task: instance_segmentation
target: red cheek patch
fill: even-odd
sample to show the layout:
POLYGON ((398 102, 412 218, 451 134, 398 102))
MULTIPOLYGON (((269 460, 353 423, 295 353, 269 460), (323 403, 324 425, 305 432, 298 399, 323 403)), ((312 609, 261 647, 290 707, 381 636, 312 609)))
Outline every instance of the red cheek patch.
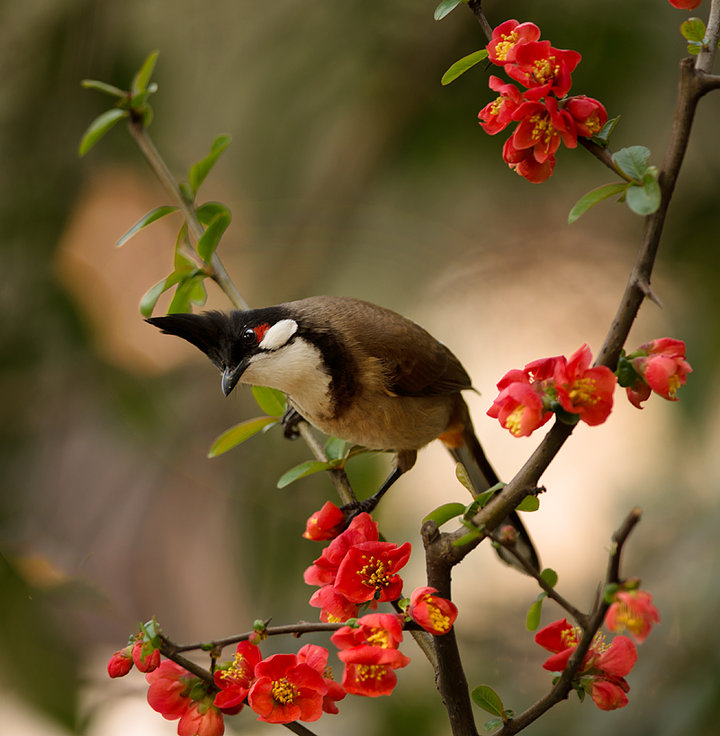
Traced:
POLYGON ((269 323, 264 323, 253 328, 257 338, 257 342, 260 343, 262 340, 265 334, 270 327, 269 323))

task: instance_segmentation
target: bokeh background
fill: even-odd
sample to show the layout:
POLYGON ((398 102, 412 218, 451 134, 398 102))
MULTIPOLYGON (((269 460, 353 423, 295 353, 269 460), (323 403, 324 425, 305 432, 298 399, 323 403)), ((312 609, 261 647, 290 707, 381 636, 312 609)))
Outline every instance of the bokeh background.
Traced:
MULTIPOLYGON (((569 228, 566 213, 582 193, 612 179, 584 150, 560 152, 554 178, 533 186, 509 171, 500 158, 503 136, 487 137, 477 125, 476 112, 492 98, 480 66, 445 89, 438 80, 454 60, 483 46, 479 27, 466 7, 437 24, 431 2, 250 2, 246 0, 8 0, 0 6, 0 215, 2 226, 0 405, 0 694, 4 734, 172 735, 176 727, 146 707, 142 675, 109 682, 105 662, 139 623, 155 613, 169 636, 184 643, 246 631, 255 617, 283 623, 316 616, 300 574, 320 550, 299 537, 306 517, 334 492, 327 479, 315 476, 278 491, 274 482, 285 469, 310 456, 306 448, 270 433, 212 461, 205 454, 219 432, 257 412, 248 390, 224 400, 214 368, 190 347, 160 335, 142 321, 137 307, 141 294, 170 271, 177 220, 168 217, 119 249, 113 244, 140 216, 167 199, 121 125, 82 161, 76 155, 80 135, 108 101, 78 84, 88 76, 124 86, 150 50, 160 50, 151 135, 179 178, 221 132, 234 138, 200 195, 227 203, 235 218, 219 251, 241 292, 256 307, 323 292, 371 299, 409 315, 447 343, 465 363, 481 395, 468 397, 477 430, 502 477, 511 477, 540 439, 513 439, 485 414, 500 375, 537 357, 571 352, 586 341, 597 351, 618 303, 641 235, 642 221, 623 206, 605 202, 569 228)), ((685 339, 694 371, 677 404, 653 398, 640 413, 618 393, 614 415, 602 428, 579 427, 543 480, 548 488, 540 511, 526 518, 546 564, 557 570, 563 594, 588 607, 605 567, 610 536, 631 506, 640 505, 645 514, 626 551, 624 572, 641 577, 661 610, 662 623, 641 648, 627 708, 607 715, 573 697, 531 727, 534 734, 619 732, 659 736, 720 732, 718 537, 720 301, 719 99, 703 99, 662 244, 654 286, 665 308, 646 304, 630 338, 630 347, 662 334, 685 339)), ((597 97, 621 120, 612 145, 646 144, 659 164, 670 135, 679 59, 686 53, 677 27, 686 16, 662 0, 548 3, 486 0, 491 24, 513 17, 536 22, 553 44, 583 53, 572 91, 597 97)), ((525 612, 537 593, 535 585, 478 549, 455 575, 462 652, 471 684, 491 683, 517 712, 545 693, 552 677, 539 668, 545 657, 524 627, 525 612)), ((416 653, 393 698, 341 702, 342 715, 313 724, 317 733, 434 735, 450 732, 427 665, 416 653)), ((424 581, 418 521, 437 504, 465 497, 441 448, 432 447, 384 503, 378 515, 387 538, 412 541, 417 548, 406 578, 409 590, 424 581)), ((371 491, 386 470, 385 460, 358 460, 348 470, 359 489, 371 491)), ((270 733, 246 711, 227 723, 237 733, 270 733)), ((271 641, 264 651, 295 650, 295 641, 271 641)), ((211 287, 209 306, 227 308, 223 295, 211 287)), ((547 603, 543 624, 562 615, 547 603)))

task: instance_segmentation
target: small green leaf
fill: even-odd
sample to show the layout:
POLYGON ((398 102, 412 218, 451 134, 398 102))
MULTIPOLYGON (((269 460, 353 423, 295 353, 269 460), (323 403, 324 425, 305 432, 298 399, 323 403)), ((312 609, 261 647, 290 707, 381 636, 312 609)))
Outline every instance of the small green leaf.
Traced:
POLYGON ((536 631, 539 626, 541 620, 542 604, 546 594, 542 593, 537 600, 532 603, 528 610, 526 618, 526 627, 528 631, 536 631))
POLYGON ((300 478, 323 471, 331 469, 333 467, 330 463, 317 461, 313 460, 309 460, 301 463, 287 471, 283 474, 277 482, 277 488, 283 488, 292 483, 300 478))
POLYGON ((607 147, 611 136, 620 120, 620 115, 608 120, 599 132, 592 136, 591 140, 601 146, 607 147))
POLYGON ((628 176, 634 180, 639 181, 643 178, 648 168, 651 152, 646 146, 631 146, 620 150, 612 155, 612 160, 617 167, 628 176))
POLYGON ((140 68, 133 78, 130 91, 133 98, 146 91, 160 51, 153 51, 145 60, 140 68))
POLYGON ((436 8, 434 12, 434 18, 436 21, 440 21, 455 9, 459 5, 468 0, 442 0, 436 8))
POLYGON ((328 460, 335 461, 341 460, 345 458, 349 447, 348 443, 345 441, 335 437, 330 437, 325 445, 324 450, 328 460))
POLYGON ((616 595, 622 588, 619 584, 615 583, 611 583, 606 585, 603 591, 603 597, 605 602, 609 605, 613 603, 616 595))
POLYGON ((680 27, 681 33, 686 40, 693 42, 698 42, 702 45, 703 44, 706 32, 706 26, 702 19, 695 17, 691 17, 683 22, 680 27))
POLYGON ((424 517, 423 522, 433 521, 439 526, 454 518, 460 516, 464 513, 466 508, 463 504, 451 502, 439 506, 424 517))
POLYGON ((164 217, 169 214, 178 210, 178 207, 166 205, 155 208, 147 213, 142 217, 117 241, 116 246, 121 247, 138 232, 152 223, 164 217))
POLYGON ((544 568, 540 574, 540 578, 548 585, 553 589, 557 583, 558 579, 557 572, 550 568, 544 568))
POLYGON ((201 306, 205 304, 207 299, 207 291, 204 283, 205 275, 203 274, 193 278, 189 284, 189 296, 191 303, 201 306))
POLYGON ((229 213, 220 213, 214 217, 199 239, 197 245, 197 251, 199 256, 208 264, 231 220, 229 213))
POLYGON ((140 304, 140 312, 145 317, 151 316, 158 299, 162 293, 177 284, 192 276, 197 269, 187 266, 178 269, 149 289, 142 298, 140 304))
POLYGON ((210 153, 204 158, 192 165, 189 171, 188 182, 194 194, 196 194, 199 188, 222 153, 231 144, 231 137, 227 135, 221 135, 216 138, 211 147, 210 153))
POLYGON ((224 204, 214 201, 208 201, 196 207, 196 214, 199 220, 203 225, 207 226, 212 222, 214 218, 221 214, 225 214, 229 217, 231 216, 230 211, 224 204))
POLYGON ((462 547, 478 538, 483 532, 478 528, 473 528, 469 532, 453 542, 453 546, 458 547, 462 547))
POLYGON ((568 224, 572 224, 589 209, 601 201, 624 192, 629 185, 626 183, 611 183, 592 190, 581 197, 572 208, 568 216, 568 224))
POLYGON ((703 43, 693 42, 688 42, 687 47, 687 52, 691 55, 698 55, 705 47, 703 43))
POLYGON ((500 697, 490 686, 480 685, 473 689, 471 693, 471 697, 474 703, 487 712, 495 716, 505 719, 506 713, 504 706, 500 697))
POLYGON ((126 98, 127 94, 126 92, 113 85, 98 80, 88 79, 81 80, 81 85, 83 88, 95 90, 116 98, 126 98))
POLYGON ((172 299, 168 308, 168 314, 186 313, 191 311, 193 279, 191 277, 182 281, 178 284, 172 299))
POLYGON ((474 490, 465 466, 459 461, 456 465, 455 471, 456 477, 461 484, 472 494, 474 494, 474 490))
POLYGON ((471 68, 487 57, 488 53, 487 49, 482 49, 465 56, 458 60, 444 73, 441 79, 441 84, 445 87, 471 68))
POLYGON ((84 156, 104 135, 122 119, 128 117, 129 111, 116 108, 106 111, 93 120, 86 130, 81 139, 78 151, 80 156, 84 156))
POLYGON ((260 386, 252 386, 251 390, 254 398, 261 410, 270 416, 275 417, 282 417, 286 408, 286 402, 285 395, 278 390, 273 388, 260 386))
POLYGON ((160 645, 159 638, 161 630, 155 618, 154 618, 142 624, 143 638, 150 642, 156 649, 160 645))
POLYGON ((224 453, 245 441, 256 434, 273 425, 278 423, 275 417, 264 416, 247 420, 231 427, 220 435, 213 443, 208 453, 208 457, 212 458, 224 453))
POLYGON ((524 498, 516 508, 517 511, 531 512, 538 511, 540 504, 539 500, 536 496, 530 495, 524 498))
POLYGON ((643 216, 649 215, 656 211, 660 205, 661 199, 661 191, 656 178, 652 176, 648 177, 644 177, 642 186, 632 184, 627 190, 626 197, 626 201, 631 210, 637 214, 643 216))

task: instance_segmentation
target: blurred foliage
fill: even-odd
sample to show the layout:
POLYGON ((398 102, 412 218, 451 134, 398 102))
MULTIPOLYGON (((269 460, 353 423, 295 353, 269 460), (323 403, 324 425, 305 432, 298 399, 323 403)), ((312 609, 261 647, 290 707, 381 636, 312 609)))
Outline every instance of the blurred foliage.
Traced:
MULTIPOLYGON (((480 133, 475 116, 490 98, 482 63, 445 88, 439 79, 454 61, 482 46, 478 24, 464 7, 437 23, 433 5, 401 0, 375 8, 359 0, 331 3, 217 1, 209 7, 189 0, 39 0, 0 7, 0 145, 4 163, 0 186, 3 265, 0 372, 3 420, 0 424, 0 641, 3 681, 69 730, 84 730, 78 711, 80 663, 117 649, 136 622, 155 614, 176 639, 196 639, 246 628, 248 622, 279 610, 286 621, 308 616, 307 593, 296 581, 318 550, 299 538, 301 521, 326 498, 329 485, 317 476, 277 492, 278 471, 307 458, 307 450, 274 434, 257 437, 215 461, 204 459, 213 437, 256 410, 251 398, 220 404, 217 377, 210 366, 194 362, 157 376, 114 364, 100 348, 99 322, 108 333, 117 328, 107 315, 89 313, 58 269, 62 236, 99 180, 130 168, 139 182, 152 176, 119 123, 82 162, 76 157, 79 137, 106 102, 78 86, 87 77, 125 85, 150 49, 160 49, 152 135, 176 172, 203 156, 219 130, 232 132, 233 142, 203 186, 230 203, 234 220, 220 248, 238 286, 253 305, 324 292, 354 294, 400 309, 419 300, 434 276, 448 263, 467 265, 481 252, 487 262, 510 249, 508 231, 546 233, 542 245, 521 241, 522 253, 552 243, 576 197, 608 179, 583 151, 564 152, 548 185, 533 188, 503 167, 500 140, 480 133), (42 588, 17 561, 37 555, 51 562, 71 587, 42 588)), ((667 319, 686 341, 695 372, 682 397, 674 453, 660 447, 647 506, 660 520, 634 562, 667 605, 663 627, 643 648, 627 710, 608 715, 570 701, 533 727, 535 734, 578 731, 589 736, 614 728, 639 734, 712 733, 717 722, 720 684, 715 611, 720 603, 712 571, 717 568, 717 463, 698 438, 717 437, 715 368, 720 352, 720 272, 718 183, 720 155, 714 142, 720 105, 717 94, 703 101, 662 246, 661 274, 676 288, 666 299, 667 319)), ((536 22, 555 45, 583 52, 572 90, 602 99, 611 117, 621 115, 613 146, 647 145, 659 163, 670 129, 679 59, 687 49, 678 27, 685 17, 663 0, 610 0, 594 4, 486 1, 484 8, 493 25, 510 16, 536 22)), ((469 637, 467 663, 471 683, 491 682, 515 711, 537 696, 543 684, 524 624, 525 607, 504 633, 478 626, 469 637)), ((373 733, 445 733, 445 720, 432 694, 420 694, 419 685, 362 712, 373 733)), ((613 220, 612 236, 634 248, 638 219, 604 201, 573 226, 578 240, 613 220)), ((381 473, 361 458, 348 468, 362 487, 372 487, 381 473)), ((105 252, 133 223, 98 236, 97 252, 105 252)), ((591 267, 609 256, 583 251, 577 257, 591 267)), ((160 191, 150 189, 145 209, 166 204, 160 191)), ((170 268, 172 243, 158 242, 170 268)), ((135 287, 137 301, 153 280, 135 287)))

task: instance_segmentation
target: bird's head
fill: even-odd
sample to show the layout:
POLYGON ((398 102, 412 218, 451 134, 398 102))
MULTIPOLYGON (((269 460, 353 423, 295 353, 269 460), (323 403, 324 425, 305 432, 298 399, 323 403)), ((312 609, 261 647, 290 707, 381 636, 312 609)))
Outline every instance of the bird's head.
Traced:
POLYGON ((298 323, 287 315, 280 306, 261 309, 227 312, 209 312, 202 314, 183 313, 151 318, 146 321, 159 328, 165 334, 175 335, 186 340, 205 353, 222 373, 222 391, 228 396, 238 382, 268 385, 285 390, 274 375, 285 362, 282 358, 297 338, 298 323))

